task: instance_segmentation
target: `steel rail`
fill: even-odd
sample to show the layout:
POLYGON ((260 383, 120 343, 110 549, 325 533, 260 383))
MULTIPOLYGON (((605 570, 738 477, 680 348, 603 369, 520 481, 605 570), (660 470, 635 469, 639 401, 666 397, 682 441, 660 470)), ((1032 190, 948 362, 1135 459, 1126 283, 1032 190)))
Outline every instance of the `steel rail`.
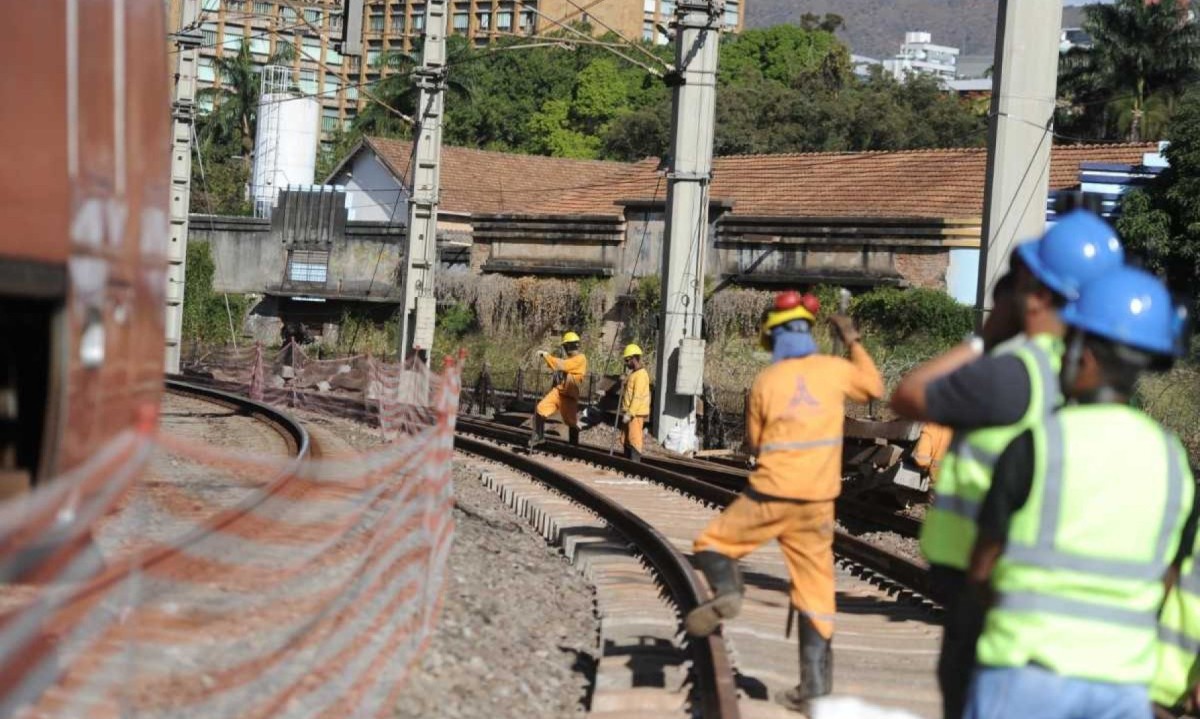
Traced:
MULTIPOLYGON (((527 474, 591 510, 621 534, 646 557, 666 586, 679 611, 685 614, 704 600, 705 592, 689 562, 663 535, 637 515, 579 481, 529 457, 518 454, 498 445, 466 437, 460 432, 455 435, 455 447, 460 450, 497 461, 527 474)), ((688 646, 693 662, 693 672, 700 715, 706 719, 734 719, 740 716, 735 679, 722 636, 718 632, 705 638, 689 638, 688 646)))
MULTIPOLYGON (((710 479, 719 471, 724 473, 724 468, 712 468, 709 481, 666 468, 674 460, 658 458, 653 462, 640 463, 609 454, 599 449, 549 439, 537 449, 595 464, 666 485, 711 504, 721 507, 729 506, 740 493, 710 479)), ((834 541, 835 552, 844 558, 881 575, 925 598, 932 597, 927 566, 876 546, 838 529, 834 541)), ((528 432, 483 420, 460 416, 457 422, 457 432, 465 432, 504 442, 523 443, 528 439, 528 432)), ((682 464, 695 466, 696 460, 682 460, 682 464)))

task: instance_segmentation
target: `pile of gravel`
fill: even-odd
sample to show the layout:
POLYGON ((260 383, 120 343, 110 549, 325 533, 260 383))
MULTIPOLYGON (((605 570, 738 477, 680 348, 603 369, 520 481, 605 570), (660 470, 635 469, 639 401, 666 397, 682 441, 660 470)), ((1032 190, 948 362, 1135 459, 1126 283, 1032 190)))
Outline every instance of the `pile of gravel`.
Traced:
POLYGON ((494 494, 480 486, 477 475, 455 460, 456 526, 442 616, 430 647, 404 684, 396 717, 560 717, 583 711, 597 652, 598 625, 592 588, 576 574, 569 563, 517 520, 494 494))

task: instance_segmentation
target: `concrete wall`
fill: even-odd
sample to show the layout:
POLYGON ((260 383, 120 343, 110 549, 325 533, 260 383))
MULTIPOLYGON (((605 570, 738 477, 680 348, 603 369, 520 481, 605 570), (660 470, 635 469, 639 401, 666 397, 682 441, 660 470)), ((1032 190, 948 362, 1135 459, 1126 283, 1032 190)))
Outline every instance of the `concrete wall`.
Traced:
POLYGON ((347 222, 343 234, 336 235, 327 243, 289 246, 274 235, 269 220, 192 215, 189 227, 189 242, 209 243, 215 267, 213 289, 217 292, 302 295, 371 301, 394 301, 401 291, 399 282, 405 226, 363 222, 347 222), (329 251, 328 279, 323 286, 295 286, 284 277, 290 249, 329 251))

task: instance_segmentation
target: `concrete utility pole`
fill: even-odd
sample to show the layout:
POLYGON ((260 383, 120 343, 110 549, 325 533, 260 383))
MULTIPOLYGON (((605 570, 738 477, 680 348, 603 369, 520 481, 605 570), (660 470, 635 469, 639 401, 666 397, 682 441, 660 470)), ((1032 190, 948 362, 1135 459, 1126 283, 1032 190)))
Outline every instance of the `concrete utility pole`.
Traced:
POLYGON ((1055 110, 1062 4, 1045 0, 1000 0, 989 125, 988 158, 977 301, 980 318, 990 309, 992 288, 1007 268, 1013 244, 1037 237, 1044 230, 1046 198, 1048 194, 1053 114, 1055 110))
POLYGON ((168 260, 165 317, 165 372, 177 374, 180 370, 181 342, 191 180, 191 144, 195 110, 197 50, 202 41, 202 33, 194 25, 198 16, 199 0, 182 0, 178 31, 175 35, 175 42, 178 49, 172 110, 173 124, 171 174, 171 198, 169 214, 170 232, 167 255, 168 260))
POLYGON ((675 70, 665 78, 673 87, 672 147, 669 165, 659 335, 657 350, 654 422, 656 437, 662 442, 676 426, 695 421, 696 397, 702 394, 704 367, 704 342, 702 334, 705 264, 707 245, 709 197, 712 163, 718 49, 724 6, 723 0, 678 0, 675 15, 675 70))
POLYGON ((437 232, 444 93, 446 77, 446 0, 428 0, 426 4, 425 31, 422 66, 415 70, 416 84, 420 91, 411 172, 412 193, 409 202, 409 220, 405 258, 404 291, 400 317, 400 358, 405 358, 414 349, 430 351, 434 338, 435 312, 434 277, 438 260, 436 241, 437 232))

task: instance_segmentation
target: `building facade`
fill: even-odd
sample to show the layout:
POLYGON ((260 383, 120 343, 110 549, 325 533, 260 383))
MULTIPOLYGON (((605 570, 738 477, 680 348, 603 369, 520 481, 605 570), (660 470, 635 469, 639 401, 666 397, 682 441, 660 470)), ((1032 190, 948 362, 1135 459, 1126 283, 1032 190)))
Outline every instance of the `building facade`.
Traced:
POLYGON ((959 48, 933 44, 931 34, 927 32, 907 32, 899 54, 884 62, 885 69, 901 82, 909 75, 931 75, 944 80, 954 80, 957 76, 957 62, 960 52, 959 48))
MULTIPOLYGON (((218 58, 237 54, 243 42, 248 43, 255 65, 261 68, 289 45, 295 54, 290 63, 299 92, 320 99, 322 136, 324 141, 349 124, 369 100, 364 90, 390 70, 383 66, 386 54, 419 52, 423 33, 425 5, 422 0, 365 0, 363 24, 363 56, 342 56, 334 47, 342 32, 343 0, 201 0, 199 26, 203 35, 198 68, 198 88, 220 86, 218 58)), ((669 42, 663 31, 675 13, 675 0, 609 0, 586 2, 567 0, 457 0, 451 3, 448 27, 450 34, 465 35, 481 46, 505 37, 520 37, 552 33, 571 23, 588 22, 597 34, 613 31, 632 41, 669 42)), ((743 28, 746 0, 726 0, 725 25, 732 32, 743 28)), ((168 0, 168 16, 178 24, 180 0, 168 0)), ((212 99, 201 102, 201 112, 211 109, 212 99)))

